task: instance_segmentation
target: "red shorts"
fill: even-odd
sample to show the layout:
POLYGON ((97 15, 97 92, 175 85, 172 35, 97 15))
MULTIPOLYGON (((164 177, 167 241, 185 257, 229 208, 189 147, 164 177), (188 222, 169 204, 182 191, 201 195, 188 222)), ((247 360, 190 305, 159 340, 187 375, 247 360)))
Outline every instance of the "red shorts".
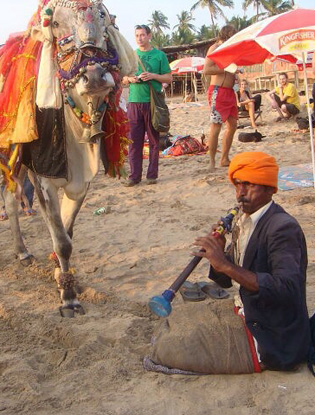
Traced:
POLYGON ((211 123, 215 123, 220 124, 224 123, 229 117, 234 117, 232 118, 238 119, 238 111, 235 93, 232 88, 221 87, 214 85, 210 85, 208 91, 208 99, 210 107, 210 119, 211 123))

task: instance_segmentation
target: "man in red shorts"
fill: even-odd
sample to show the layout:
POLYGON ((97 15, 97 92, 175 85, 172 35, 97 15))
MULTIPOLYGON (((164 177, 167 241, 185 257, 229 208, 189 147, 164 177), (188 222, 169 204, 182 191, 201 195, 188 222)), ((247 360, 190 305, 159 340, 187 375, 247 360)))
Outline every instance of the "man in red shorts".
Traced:
MULTIPOLYGON (((238 112, 236 98, 233 88, 235 81, 235 75, 219 68, 211 59, 207 57, 205 63, 204 70, 204 74, 212 76, 208 92, 208 97, 210 108, 210 135, 209 139, 210 165, 210 170, 213 171, 215 167, 215 157, 217 149, 219 136, 223 122, 227 124, 222 143, 221 166, 228 166, 230 162, 229 159, 229 152, 237 126, 238 112)), ((207 56, 223 43, 236 33, 235 27, 227 25, 220 30, 217 42, 212 45, 207 52, 207 56)))

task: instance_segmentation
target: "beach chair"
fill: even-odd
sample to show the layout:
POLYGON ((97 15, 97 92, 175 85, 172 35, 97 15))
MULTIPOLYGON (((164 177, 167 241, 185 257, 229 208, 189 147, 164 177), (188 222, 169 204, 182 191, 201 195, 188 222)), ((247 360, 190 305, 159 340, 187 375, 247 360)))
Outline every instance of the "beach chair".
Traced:
MULTIPOLYGON (((244 128, 244 126, 242 125, 240 120, 242 119, 246 119, 250 120, 249 112, 246 110, 239 110, 238 113, 238 127, 236 128, 244 128)), ((261 97, 259 100, 259 104, 256 109, 255 112, 255 117, 254 115, 255 123, 260 117, 260 121, 263 122, 262 115, 262 110, 261 97)), ((258 98, 257 94, 256 97, 258 98)))
MULTIPOLYGON (((248 111, 239 111, 238 114, 238 121, 240 125, 240 119, 250 119, 248 111)), ((257 121, 259 117, 261 122, 262 122, 262 109, 260 108, 256 111, 255 112, 255 121, 257 121)))

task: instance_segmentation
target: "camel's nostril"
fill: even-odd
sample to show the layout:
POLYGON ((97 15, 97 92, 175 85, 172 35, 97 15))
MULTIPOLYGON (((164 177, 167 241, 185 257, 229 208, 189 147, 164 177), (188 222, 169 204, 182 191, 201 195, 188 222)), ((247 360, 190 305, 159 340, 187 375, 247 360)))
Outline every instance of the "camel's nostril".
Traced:
POLYGON ((83 82, 87 84, 89 81, 88 77, 86 75, 83 75, 82 79, 83 77, 83 82))

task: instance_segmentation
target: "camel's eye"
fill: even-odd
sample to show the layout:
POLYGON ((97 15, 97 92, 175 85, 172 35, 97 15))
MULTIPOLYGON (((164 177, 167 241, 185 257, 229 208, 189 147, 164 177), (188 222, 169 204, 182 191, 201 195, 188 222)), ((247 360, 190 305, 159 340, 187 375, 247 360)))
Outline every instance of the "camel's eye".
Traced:
POLYGON ((59 27, 59 24, 56 20, 55 22, 54 20, 53 25, 55 28, 59 27))
POLYGON ((105 12, 101 11, 99 13, 101 18, 104 18, 105 16, 105 12))

